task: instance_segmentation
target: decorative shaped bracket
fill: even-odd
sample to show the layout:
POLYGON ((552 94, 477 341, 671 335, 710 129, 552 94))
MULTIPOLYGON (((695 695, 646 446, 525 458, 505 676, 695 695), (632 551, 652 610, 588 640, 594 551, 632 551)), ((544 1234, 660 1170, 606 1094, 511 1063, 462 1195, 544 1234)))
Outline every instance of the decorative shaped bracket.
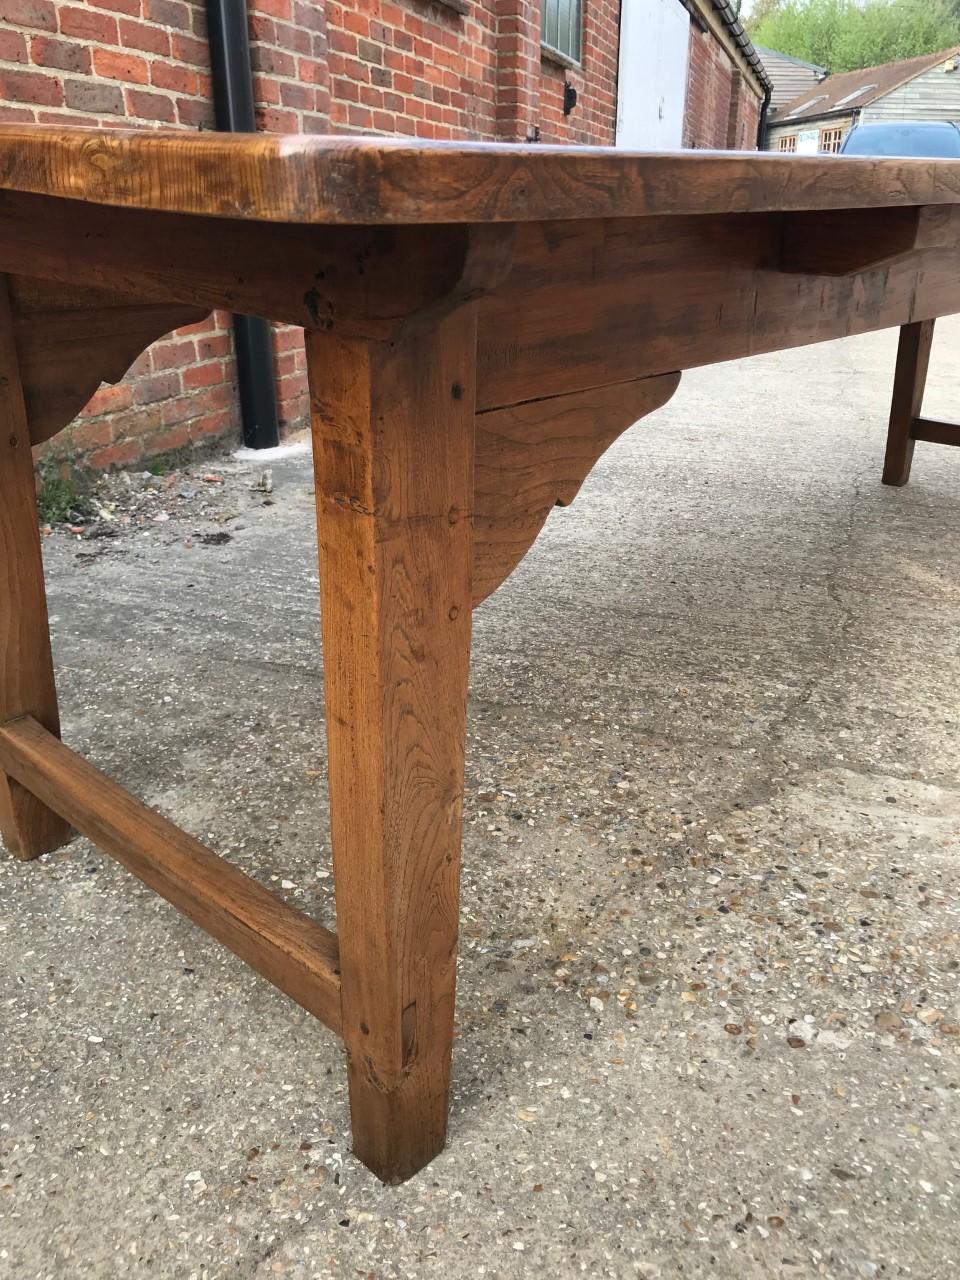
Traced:
POLYGON ((668 402, 680 383, 680 373, 670 373, 487 411, 477 415, 474 494, 473 603, 478 604, 500 586, 531 547, 554 505, 569 505, 600 456, 631 425, 668 402))
POLYGON ((103 382, 116 382, 151 343, 174 329, 203 319, 208 311, 191 305, 141 302, 124 295, 89 287, 74 287, 26 277, 10 277, 10 290, 14 337, 32 444, 36 445, 54 436, 71 422, 103 382))

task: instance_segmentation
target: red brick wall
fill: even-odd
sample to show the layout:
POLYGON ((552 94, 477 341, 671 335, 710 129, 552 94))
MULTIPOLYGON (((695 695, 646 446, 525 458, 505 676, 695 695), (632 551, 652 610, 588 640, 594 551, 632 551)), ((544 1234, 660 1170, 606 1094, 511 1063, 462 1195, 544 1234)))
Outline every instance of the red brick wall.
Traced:
POLYGON ((231 334, 224 328, 228 317, 219 314, 211 321, 185 328, 152 345, 138 360, 121 383, 103 386, 94 396, 81 417, 47 447, 56 456, 73 456, 95 467, 127 466, 168 451, 202 443, 238 429, 238 415, 234 403, 231 334))
POLYGON ((398 0, 397 4, 375 0, 327 0, 330 81, 330 123, 335 132, 403 133, 424 138, 495 137, 496 97, 496 18, 491 4, 471 3, 465 16, 443 5, 398 0))
POLYGON ((466 138, 527 140, 539 126, 541 140, 549 142, 612 143, 615 118, 619 0, 593 0, 585 5, 583 68, 565 70, 540 56, 539 5, 535 0, 473 0, 466 15, 430 0, 351 0, 347 3, 329 1, 326 8, 330 95, 330 126, 337 132, 405 133, 425 138, 466 138), (570 116, 563 116, 563 79, 576 86, 581 100, 570 116))
POLYGON ((534 130, 538 116, 540 78, 539 9, 526 0, 496 0, 497 35, 496 40, 496 134, 507 141, 524 142, 535 138, 534 130))
POLYGON ((583 48, 583 70, 565 69, 543 60, 540 92, 540 113, 541 141, 553 142, 612 145, 615 139, 619 42, 619 0, 588 0, 584 7, 583 48), (569 116, 563 116, 563 80, 569 81, 578 91, 578 103, 569 116))
MULTIPOLYGON (((620 0, 585 0, 582 68, 565 69, 541 57, 539 0, 470 0, 466 14, 436 0, 249 0, 250 32, 259 128, 280 132, 398 133, 425 138, 533 139, 537 133, 544 142, 610 143, 614 141, 620 0), (562 114, 564 80, 578 90, 579 102, 569 117, 562 114)), ((203 0, 0 0, 0 120, 211 128, 214 122, 203 0)), ((83 415, 53 446, 98 466, 127 465, 163 451, 239 430, 229 318, 220 316, 171 336, 144 353, 121 384, 100 390, 83 415)), ((722 147, 750 127, 751 92, 731 100, 732 64, 711 38, 691 36, 687 145, 722 147)), ((282 427, 305 424, 307 399, 302 335, 293 328, 276 330, 276 364, 282 427)))
MULTIPOLYGON (((97 3, 68 3, 55 0, 0 0, 0 120, 76 124, 211 125, 209 69, 203 29, 203 5, 176 0, 104 0, 97 3)), ((99 391, 82 419, 56 441, 54 449, 88 458, 95 465, 121 464, 236 428, 236 416, 230 386, 230 337, 221 318, 165 340, 144 353, 123 382, 99 391)))
POLYGON ((683 146, 689 148, 716 149, 756 149, 761 101, 716 38, 691 24, 688 77, 683 136, 683 146))
POLYGON ((741 94, 734 138, 730 145, 735 149, 742 150, 757 150, 762 100, 744 84, 741 94))

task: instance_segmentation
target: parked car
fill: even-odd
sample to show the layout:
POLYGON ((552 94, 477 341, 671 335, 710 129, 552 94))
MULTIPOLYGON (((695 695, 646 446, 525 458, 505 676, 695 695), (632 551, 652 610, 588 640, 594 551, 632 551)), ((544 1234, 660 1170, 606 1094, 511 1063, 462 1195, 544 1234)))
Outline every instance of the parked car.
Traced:
POLYGON ((955 122, 907 122, 881 122, 860 124, 853 127, 844 140, 840 154, 847 156, 906 157, 931 157, 960 158, 960 126, 955 122))

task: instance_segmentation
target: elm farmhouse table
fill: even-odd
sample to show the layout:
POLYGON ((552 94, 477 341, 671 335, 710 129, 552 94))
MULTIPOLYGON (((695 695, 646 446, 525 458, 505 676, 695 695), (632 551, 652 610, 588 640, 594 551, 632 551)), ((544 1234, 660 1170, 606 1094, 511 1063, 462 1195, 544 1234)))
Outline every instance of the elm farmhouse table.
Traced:
POLYGON ((472 608, 502 583, 534 541, 553 505, 568 503, 603 450, 630 425, 668 401, 685 368, 891 326, 903 326, 884 480, 905 483, 915 440, 960 444, 960 428, 919 416, 934 319, 960 310, 960 162, 704 153, 637 155, 605 149, 421 143, 368 138, 198 134, 2 125, 0 139, 0 831, 7 849, 26 860, 60 847, 78 829, 342 1037, 346 1045, 355 1154, 385 1181, 403 1181, 444 1146, 453 1031, 467 678, 472 608), (143 805, 60 742, 30 448, 64 428, 102 381, 116 380, 152 340, 217 308, 255 314, 306 329, 314 444, 337 935, 321 927, 143 805))

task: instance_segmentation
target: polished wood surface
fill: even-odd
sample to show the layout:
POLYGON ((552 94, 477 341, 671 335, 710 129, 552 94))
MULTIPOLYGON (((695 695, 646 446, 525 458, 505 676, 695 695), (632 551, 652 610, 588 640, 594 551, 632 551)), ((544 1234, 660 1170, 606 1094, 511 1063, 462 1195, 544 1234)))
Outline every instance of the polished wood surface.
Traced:
POLYGON ((921 417, 924 392, 931 360, 935 322, 929 321, 905 325, 901 331, 882 482, 897 487, 907 484, 910 478, 915 446, 918 441, 954 447, 960 446, 960 423, 938 421, 921 417))
POLYGON ((914 249, 878 266, 840 273, 836 254, 827 273, 784 271, 780 265, 785 219, 763 215, 731 215, 711 219, 679 217, 551 222, 519 227, 512 269, 501 285, 482 301, 478 350, 478 408, 485 409, 583 389, 851 335, 960 311, 960 208, 937 211, 945 223, 937 235, 942 244, 914 249))
POLYGON ((631 426, 666 403, 678 388, 681 376, 675 373, 600 387, 479 413, 476 418, 473 517, 472 599, 477 605, 503 583, 533 544, 554 506, 569 506, 602 453, 631 426))
POLYGON ((927 378, 935 327, 933 319, 906 325, 901 329, 882 483, 897 487, 905 485, 909 481, 914 451, 914 428, 921 411, 924 391, 927 378))
POLYGON ((335 935, 284 902, 151 809, 146 807, 68 748, 31 717, 21 717, 0 724, 0 767, 143 881, 333 1030, 340 1030, 339 954, 335 935))
POLYGON ((343 1035, 347 1047, 355 1151, 387 1181, 403 1181, 444 1146, 453 1026, 459 908, 459 875, 467 684, 471 623, 471 504, 473 492, 476 306, 467 304, 434 326, 422 327, 391 343, 357 343, 318 333, 308 336, 319 540, 334 871, 343 966, 343 1035))
POLYGON ((533 543, 554 505, 571 502, 598 457, 625 429, 668 401, 687 368, 889 326, 904 326, 884 479, 904 484, 915 440, 958 443, 960 429, 919 417, 934 319, 960 311, 960 161, 840 159, 694 153, 642 156, 607 150, 81 129, 0 125, 0 418, 0 833, 11 850, 27 858, 59 845, 73 824, 344 1037, 356 1154, 385 1181, 403 1180, 444 1145, 453 1031, 466 704, 471 609, 504 581, 533 543), (301 915, 105 778, 59 742, 29 447, 61 431, 101 379, 115 379, 155 336, 222 306, 306 328, 316 477, 337 937, 301 915))
MULTIPOLYGON (((0 276, 0 725, 16 716, 32 715, 52 734, 59 734, 59 716, 48 626, 46 600, 35 496, 36 491, 26 410, 14 335, 13 315, 6 283, 0 276)), ((10 851, 25 861, 56 849, 72 836, 69 825, 0 764, 0 836, 10 851)))
POLYGON ((36 445, 58 433, 77 416, 102 382, 117 382, 142 352, 154 341, 176 328, 200 321, 208 315, 208 310, 177 303, 146 304, 135 297, 112 293, 100 288, 83 288, 22 275, 10 280, 14 339, 18 354, 24 397, 32 442, 36 445))
POLYGON ((514 236, 509 226, 487 225, 372 227, 282 225, 104 207, 73 200, 50 199, 0 190, 0 271, 132 296, 142 301, 244 311, 312 328, 332 329, 362 337, 386 337, 403 317, 444 303, 458 287, 471 292, 470 273, 474 264, 484 271, 491 256, 507 266, 514 236))
POLYGON ((911 432, 912 440, 940 444, 955 447, 960 445, 960 424, 928 419, 920 417, 915 420, 911 432))
POLYGON ((786 158, 775 154, 692 152, 641 155, 611 148, 414 141, 376 137, 198 134, 169 130, 66 128, 57 125, 0 124, 0 188, 125 207, 269 222, 378 224, 541 221, 559 219, 913 206, 960 202, 960 161, 923 159, 887 160, 819 156, 786 158))

